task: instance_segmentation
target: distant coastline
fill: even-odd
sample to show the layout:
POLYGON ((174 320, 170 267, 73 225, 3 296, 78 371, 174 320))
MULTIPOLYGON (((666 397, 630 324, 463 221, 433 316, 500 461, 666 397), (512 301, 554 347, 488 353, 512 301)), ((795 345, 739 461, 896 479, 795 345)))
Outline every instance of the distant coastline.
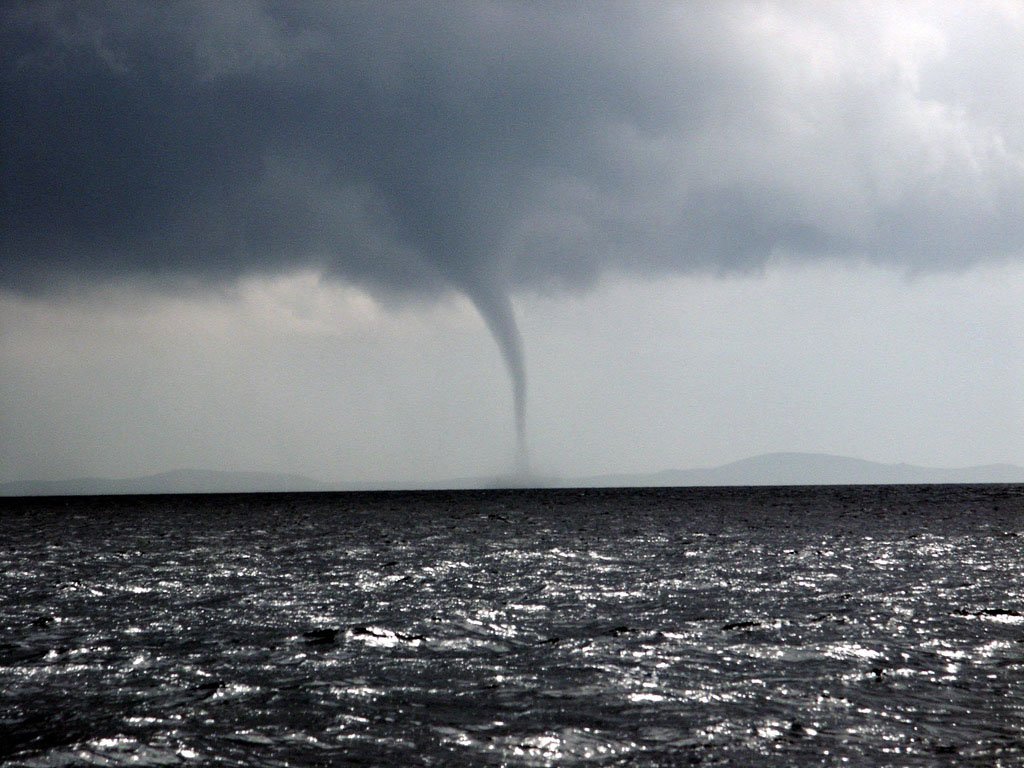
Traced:
POLYGON ((0 483, 0 497, 152 494, 350 491, 359 490, 426 490, 516 487, 627 487, 810 485, 958 484, 977 483, 1024 483, 1024 467, 1008 464, 993 464, 962 468, 933 468, 904 464, 887 464, 834 455, 790 452, 764 454, 715 467, 640 473, 610 474, 571 478, 532 476, 513 476, 490 478, 462 478, 433 482, 398 481, 385 483, 325 482, 300 475, 263 472, 233 472, 187 469, 133 478, 84 478, 53 481, 17 481, 0 483))
POLYGON ((1017 483, 1024 482, 1024 467, 1008 464, 993 464, 959 468, 934 468, 904 464, 886 464, 847 457, 824 454, 788 452, 764 454, 711 468, 680 470, 670 470, 649 474, 618 474, 586 478, 585 485, 701 486, 766 485, 871 485, 904 484, 1017 483))
POLYGON ((331 486, 300 475, 262 472, 235 472, 189 469, 184 469, 157 474, 124 479, 100 478, 83 478, 52 481, 20 481, 0 483, 0 496, 128 495, 202 493, 275 492, 331 490, 331 486))

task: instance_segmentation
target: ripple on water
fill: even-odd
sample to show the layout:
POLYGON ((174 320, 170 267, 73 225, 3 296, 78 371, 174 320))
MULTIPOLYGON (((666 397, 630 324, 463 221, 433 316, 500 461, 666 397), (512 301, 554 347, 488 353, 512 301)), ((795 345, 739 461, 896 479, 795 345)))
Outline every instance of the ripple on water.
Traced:
POLYGON ((5 503, 0 528, 0 754, 14 765, 272 765, 340 763, 371 765, 650 765, 707 763, 753 765, 1007 765, 1024 763, 1024 644, 1024 489, 1018 486, 924 487, 895 488, 723 489, 125 498, 5 503))

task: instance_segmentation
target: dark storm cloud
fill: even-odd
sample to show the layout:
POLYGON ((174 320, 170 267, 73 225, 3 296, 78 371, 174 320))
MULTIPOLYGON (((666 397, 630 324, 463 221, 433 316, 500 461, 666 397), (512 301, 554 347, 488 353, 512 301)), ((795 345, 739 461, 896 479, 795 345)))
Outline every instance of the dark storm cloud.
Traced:
POLYGON ((857 79, 849 71, 821 72, 783 50, 786 40, 743 35, 757 17, 743 5, 645 7, 643 14, 618 5, 420 4, 104 4, 34 4, 9 8, 3 15, 3 247, 0 276, 7 287, 29 288, 84 276, 223 277, 309 265, 385 288, 428 288, 588 282, 603 269, 742 269, 762 262, 775 248, 798 253, 845 253, 932 263, 964 262, 1021 248, 1021 168, 993 116, 977 126, 951 112, 920 113, 935 97, 902 103, 909 94, 887 74, 857 79))
POLYGON ((972 22, 889 18, 882 5, 852 20, 853 6, 705 4, 174 3, 14 3, 2 11, 0 70, 2 129, 0 286, 23 292, 108 278, 208 281, 309 267, 380 290, 430 292, 455 288, 473 299, 502 346, 522 401, 522 361, 508 293, 514 287, 584 286, 606 271, 737 270, 756 268, 774 253, 870 258, 916 269, 943 268, 1020 252, 1024 241, 1024 142, 1014 111, 1023 85, 1019 69, 977 66, 978 52, 992 48, 1021 54, 1021 20, 981 11, 972 22), (916 32, 934 21, 942 41, 916 32))
POLYGON ((559 52, 578 23, 570 13, 550 19, 535 10, 468 7, 465 17, 449 17, 424 6, 324 6, 315 14, 310 5, 185 7, 126 5, 101 11, 75 5, 7 12, 4 42, 4 282, 17 286, 67 270, 86 274, 167 273, 226 275, 312 263, 357 280, 414 288, 427 280, 459 285, 507 278, 494 261, 510 224, 525 215, 529 191, 543 176, 588 167, 594 106, 628 115, 639 97, 622 77, 582 45, 559 52))

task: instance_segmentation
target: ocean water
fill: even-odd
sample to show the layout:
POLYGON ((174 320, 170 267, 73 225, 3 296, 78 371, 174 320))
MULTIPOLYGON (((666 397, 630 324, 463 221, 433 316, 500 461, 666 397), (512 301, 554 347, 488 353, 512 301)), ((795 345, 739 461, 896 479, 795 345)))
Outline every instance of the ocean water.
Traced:
POLYGON ((231 495, 0 500, 0 759, 13 766, 143 765, 281 766, 816 765, 1024 765, 1024 486, 958 486, 496 491, 433 493, 231 495))

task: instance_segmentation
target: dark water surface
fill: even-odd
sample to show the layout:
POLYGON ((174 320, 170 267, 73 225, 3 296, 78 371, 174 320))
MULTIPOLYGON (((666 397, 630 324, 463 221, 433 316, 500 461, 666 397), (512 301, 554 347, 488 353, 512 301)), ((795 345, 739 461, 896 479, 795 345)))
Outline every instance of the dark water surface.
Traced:
POLYGON ((0 500, 0 755, 14 765, 756 765, 1024 765, 1024 485, 739 489, 554 490, 429 493, 241 495, 0 500))

